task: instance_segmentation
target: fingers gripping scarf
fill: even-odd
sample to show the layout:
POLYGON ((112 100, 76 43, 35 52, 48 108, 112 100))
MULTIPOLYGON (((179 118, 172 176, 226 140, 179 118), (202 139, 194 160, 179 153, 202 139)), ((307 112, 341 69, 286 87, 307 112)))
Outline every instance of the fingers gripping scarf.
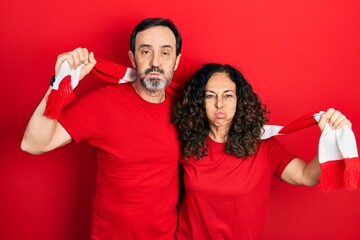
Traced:
MULTIPOLYGON (((321 173, 319 187, 321 191, 327 191, 337 189, 355 190, 360 188, 360 165, 354 133, 348 126, 335 130, 326 124, 325 128, 320 137, 318 150, 321 173)), ((54 119, 59 119, 62 109, 70 102, 76 98, 72 90, 78 85, 82 65, 72 71, 69 66, 66 60, 61 66, 59 73, 56 77, 47 100, 46 108, 44 112, 44 116, 54 119)), ((128 68, 105 60, 98 60, 91 72, 97 77, 105 81, 112 83, 122 83, 134 81, 137 78, 135 69, 128 68)), ((264 125, 264 132, 260 139, 264 139, 278 135, 288 134, 317 124, 323 112, 315 114, 309 114, 304 116, 285 126, 269 125, 264 125)), ((172 96, 176 96, 182 88, 172 80, 170 84, 166 89, 166 93, 172 96)))
MULTIPOLYGON (((353 132, 347 125, 339 129, 333 129, 327 124, 326 124, 319 141, 318 152, 321 171, 319 182, 319 186, 320 190, 326 192, 330 190, 336 189, 357 190, 360 186, 360 163, 358 155, 355 137, 353 132)), ((264 132, 261 137, 262 140, 274 136, 288 134, 317 124, 323 112, 320 112, 316 114, 308 114, 284 126, 270 125, 264 125, 264 132)))

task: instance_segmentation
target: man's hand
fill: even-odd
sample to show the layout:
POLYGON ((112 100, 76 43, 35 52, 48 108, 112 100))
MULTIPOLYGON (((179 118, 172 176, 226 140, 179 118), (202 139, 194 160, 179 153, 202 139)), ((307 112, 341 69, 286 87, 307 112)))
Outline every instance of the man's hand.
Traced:
POLYGON ((79 81, 80 80, 90 72, 95 65, 96 63, 93 52, 88 53, 90 52, 85 48, 79 48, 81 47, 77 48, 72 51, 63 53, 59 55, 58 54, 57 60, 55 66, 55 77, 59 73, 60 67, 62 63, 66 60, 67 60, 71 69, 76 69, 79 65, 84 64, 84 65, 81 69, 80 77, 79 81))

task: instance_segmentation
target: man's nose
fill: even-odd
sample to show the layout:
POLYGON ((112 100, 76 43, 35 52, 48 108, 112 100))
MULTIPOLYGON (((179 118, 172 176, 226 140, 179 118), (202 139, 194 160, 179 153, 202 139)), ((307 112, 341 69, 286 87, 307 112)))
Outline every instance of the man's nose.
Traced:
POLYGON ((159 56, 156 54, 154 54, 151 61, 151 65, 155 67, 159 67, 159 56))

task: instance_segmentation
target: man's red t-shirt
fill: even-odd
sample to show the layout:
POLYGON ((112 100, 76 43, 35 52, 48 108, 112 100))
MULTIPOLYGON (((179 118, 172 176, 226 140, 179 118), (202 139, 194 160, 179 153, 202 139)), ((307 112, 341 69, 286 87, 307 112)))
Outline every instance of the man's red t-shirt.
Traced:
POLYGON ((95 147, 95 151, 97 163, 97 175, 92 224, 92 239, 115 239, 168 240, 174 238, 177 221, 177 207, 179 192, 178 168, 179 146, 176 130, 170 121, 171 97, 167 95, 165 101, 159 104, 150 103, 142 99, 135 91, 130 83, 120 84, 121 85, 108 86, 87 95, 63 113, 60 120, 61 124, 76 142, 85 141, 95 147))

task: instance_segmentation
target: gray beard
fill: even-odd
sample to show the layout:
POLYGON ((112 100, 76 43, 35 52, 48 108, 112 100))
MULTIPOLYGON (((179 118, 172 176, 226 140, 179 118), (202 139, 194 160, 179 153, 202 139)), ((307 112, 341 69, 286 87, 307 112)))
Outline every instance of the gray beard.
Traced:
POLYGON ((156 72, 164 74, 164 72, 163 70, 158 67, 152 67, 147 69, 146 70, 143 76, 139 73, 141 72, 137 72, 137 74, 139 77, 141 84, 148 90, 152 92, 162 91, 163 90, 169 85, 174 73, 174 70, 171 71, 169 79, 164 76, 164 80, 160 80, 159 78, 146 78, 146 74, 152 71, 156 71, 156 72))
POLYGON ((152 92, 155 92, 163 90, 169 85, 170 81, 169 79, 161 80, 158 78, 149 78, 151 79, 145 78, 140 78, 140 81, 143 86, 148 90, 152 92))

